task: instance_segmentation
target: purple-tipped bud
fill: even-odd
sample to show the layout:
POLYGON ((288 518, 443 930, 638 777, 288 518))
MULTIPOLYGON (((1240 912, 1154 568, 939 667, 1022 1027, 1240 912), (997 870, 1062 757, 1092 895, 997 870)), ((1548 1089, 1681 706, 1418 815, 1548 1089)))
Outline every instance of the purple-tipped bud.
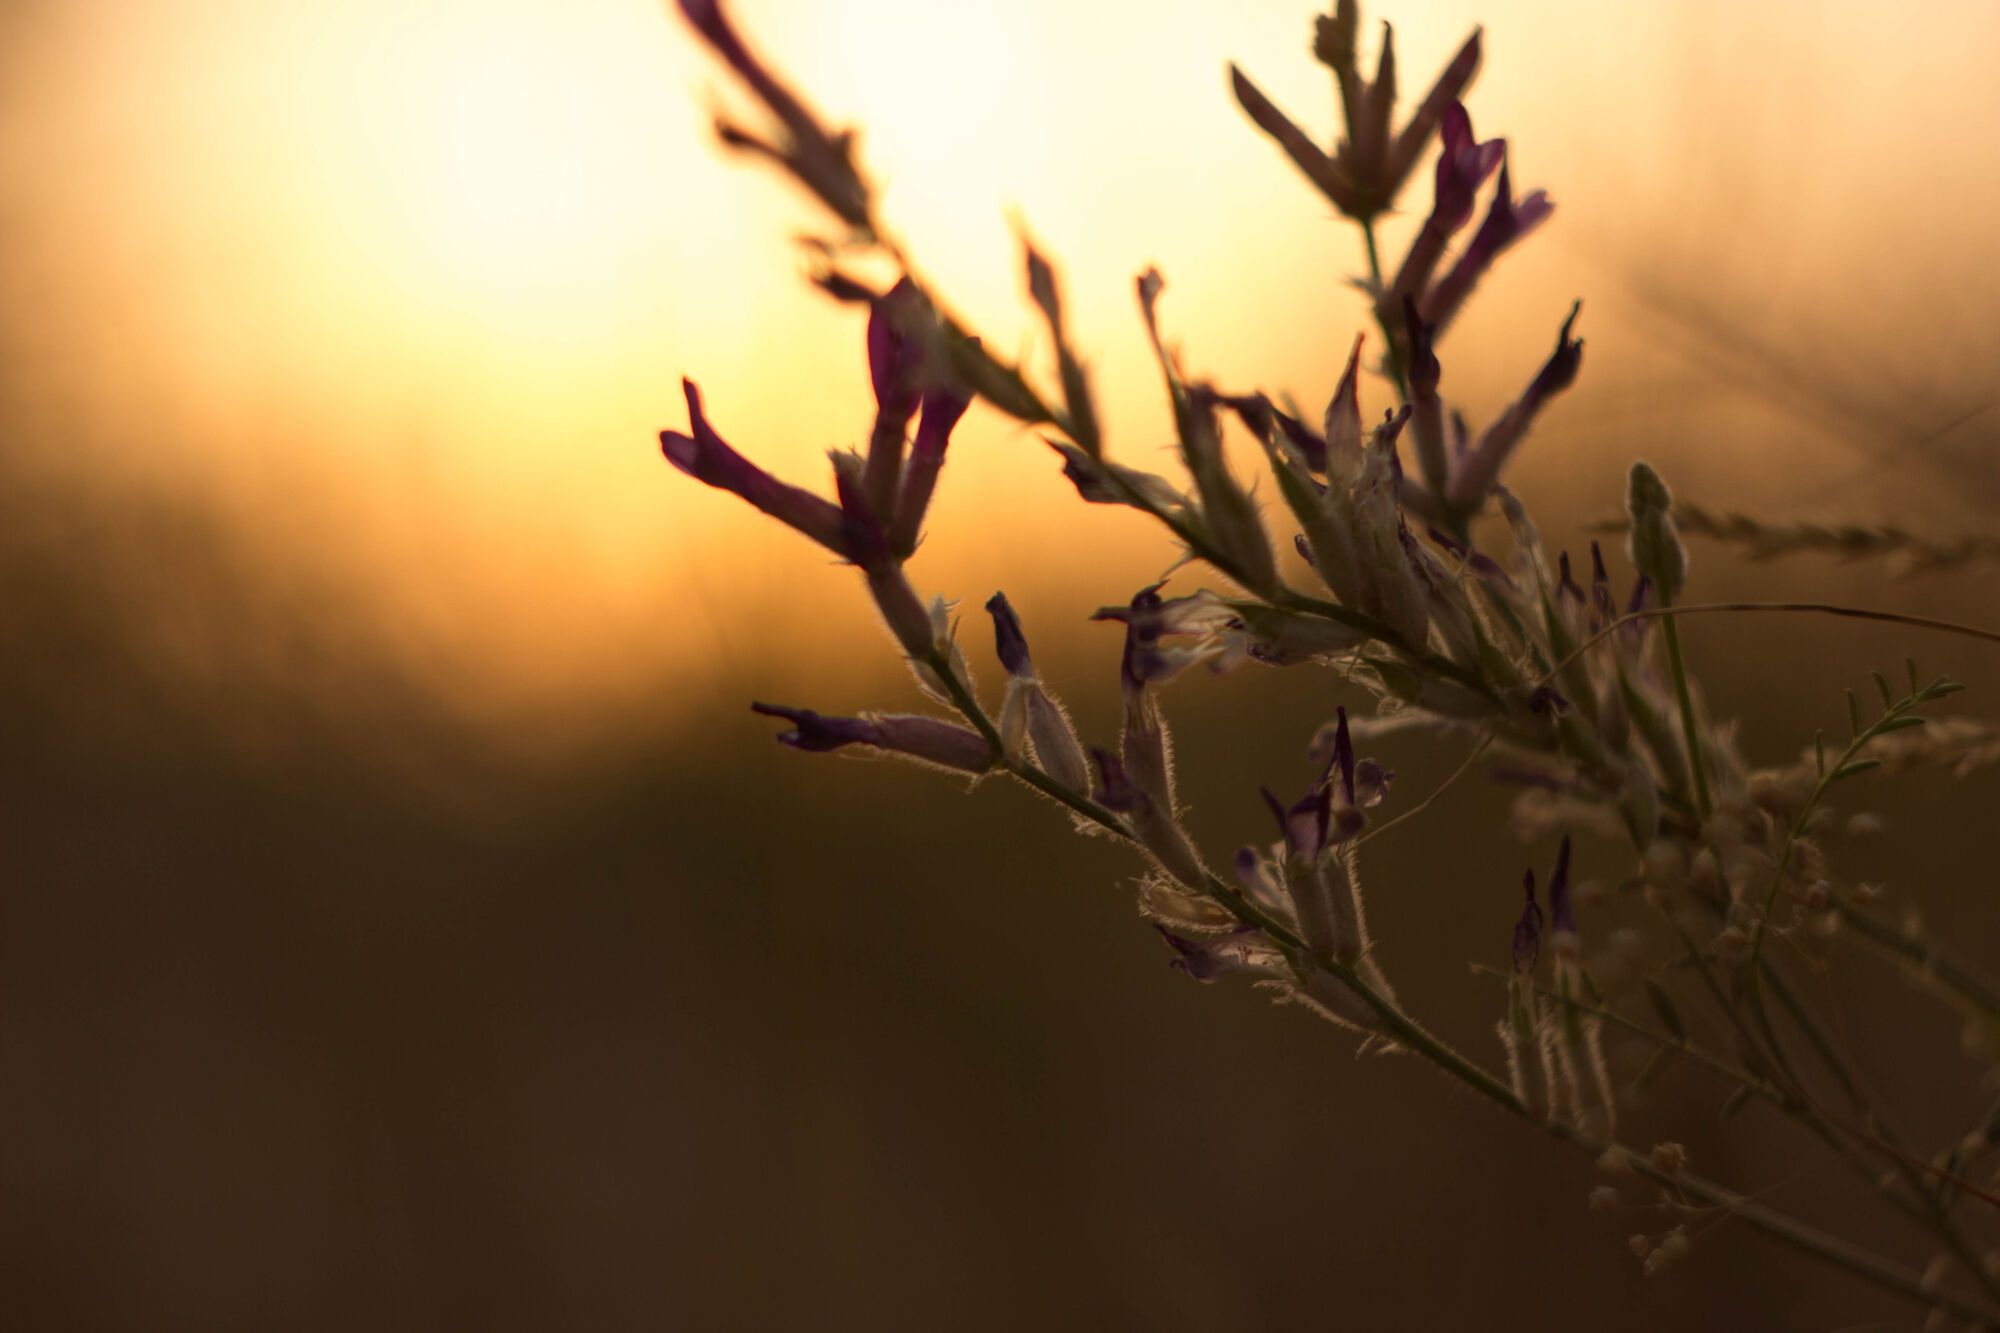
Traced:
MULTIPOLYGON (((923 521, 946 456, 952 430, 968 408, 974 394, 959 381, 952 379, 931 385, 922 395, 921 415, 907 464, 903 468, 901 485, 891 532, 891 545, 898 554, 907 556, 915 550, 923 521)), ((976 346, 977 338, 968 341, 976 346)))
POLYGON ((938 719, 914 715, 880 715, 858 718, 826 717, 813 711, 753 702, 752 712, 787 720, 793 727, 778 734, 779 743, 808 752, 824 752, 859 744, 965 772, 980 773, 990 769, 998 756, 977 732, 938 719))
POLYGON ((1559 553, 1558 558, 1559 578, 1557 592, 1558 599, 1568 598, 1583 606, 1586 600, 1582 588, 1575 581, 1572 574, 1570 557, 1566 550, 1559 553))
POLYGON ((1257 935, 1256 927, 1241 926, 1220 937, 1198 940, 1182 937, 1156 924, 1155 928, 1175 951, 1176 957, 1170 960, 1170 965, 1179 969, 1195 980, 1206 983, 1232 972, 1252 966, 1251 947, 1257 935))
POLYGON ((1532 869, 1524 874, 1524 906, 1513 932, 1512 952, 1514 971, 1525 974, 1533 971, 1539 959, 1543 916, 1535 897, 1535 878, 1532 869))
POLYGON ((1365 336, 1357 335, 1346 366, 1325 416, 1325 446, 1320 470, 1334 480, 1351 484, 1361 470, 1363 436, 1358 394, 1359 363, 1365 336))
POLYGON ((1571 337, 1572 330, 1580 312, 1580 301, 1573 305, 1560 330, 1557 347, 1530 385, 1526 398, 1537 407, 1547 399, 1571 386, 1578 375, 1584 343, 1571 337))
POLYGON ((1003 592, 996 592, 985 605, 995 623, 996 653, 1009 675, 1019 678, 1031 678, 1035 675, 1028 647, 1018 618, 1003 592))
POLYGON ((1479 188, 1502 162, 1505 146, 1503 140, 1476 141, 1469 114, 1461 102, 1455 102, 1444 110, 1440 123, 1442 151, 1437 167, 1435 202, 1432 217, 1447 233, 1455 231, 1470 218, 1479 188))
POLYGON ((1502 162, 1496 190, 1486 218, 1451 270, 1424 295, 1423 316, 1439 329, 1448 325, 1485 272, 1491 267, 1501 253, 1533 230, 1554 211, 1545 192, 1537 190, 1517 201, 1513 199, 1508 167, 1502 162))
POLYGON ((872 302, 866 338, 871 381, 881 415, 906 422, 916 411, 920 403, 924 349, 921 322, 926 312, 926 302, 910 278, 904 276, 886 293, 872 302))
POLYGON ((1475 512, 1495 484, 1512 452, 1517 448, 1550 398, 1572 385, 1580 367, 1583 342, 1570 336, 1581 306, 1574 303, 1560 331, 1557 348, 1522 395, 1493 422, 1453 475, 1448 499, 1453 507, 1465 512, 1475 512))
POLYGON ((699 390, 692 380, 683 379, 692 435, 663 430, 659 436, 663 455, 680 471, 710 486, 730 491, 764 512, 845 557, 849 553, 840 509, 820 496, 775 479, 735 450, 714 431, 704 414, 699 390))
POLYGON ((1560 843, 1555 864, 1548 885, 1549 913, 1551 930, 1560 945, 1565 937, 1574 942, 1578 934, 1571 901, 1569 881, 1569 869, 1571 853, 1571 840, 1566 834, 1560 843))
POLYGON ((1342 801, 1349 806, 1359 805, 1356 799, 1356 762, 1347 713, 1343 705, 1336 708, 1336 725, 1329 767, 1338 774, 1342 801))
POLYGON ((1616 608, 1611 589, 1609 575, 1604 561, 1600 543, 1594 540, 1590 544, 1592 564, 1591 600, 1594 613, 1592 631, 1601 630, 1605 624, 1616 618, 1616 608))

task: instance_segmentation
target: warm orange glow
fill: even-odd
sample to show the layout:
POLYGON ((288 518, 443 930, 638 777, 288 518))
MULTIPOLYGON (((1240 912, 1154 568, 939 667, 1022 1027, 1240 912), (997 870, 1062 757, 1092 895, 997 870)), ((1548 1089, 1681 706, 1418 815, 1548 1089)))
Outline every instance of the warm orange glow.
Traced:
MULTIPOLYGON (((847 622, 868 616, 816 556, 659 464, 652 432, 682 421, 678 375, 700 377, 723 429, 773 469, 818 485, 826 448, 858 441, 869 410, 856 316, 805 290, 786 237, 823 224, 781 184, 716 154, 702 107, 729 91, 666 6, 639 0, 585 7, 485 0, 297 7, 224 0, 67 6, 15 34, 5 139, 14 326, 31 327, 47 400, 22 435, 29 451, 107 483, 194 497, 253 535, 270 560, 333 568, 472 693, 556 695, 714 661, 708 637, 667 630, 668 609, 802 582, 847 622)), ((1489 73, 1472 98, 1481 129, 1511 136, 1519 181, 1549 186, 1560 208, 1545 236, 1508 265, 1452 347, 1456 391, 1478 418, 1512 393, 1573 294, 1585 294, 1592 369, 1522 475, 1604 489, 1626 451, 1588 444, 1591 427, 1687 409, 1703 373, 1634 293, 1637 277, 1713 274, 1711 298, 1786 293, 1822 328, 1863 317, 1907 328, 1940 289, 1976 305, 1998 167, 1963 127, 2000 122, 2000 96, 1978 66, 2000 23, 1988 5, 1926 6, 1923 25, 1886 29, 1860 9, 1454 4, 1393 7, 1407 90, 1427 77, 1475 20, 1489 26, 1489 73)), ((1026 224, 1065 265, 1079 341, 1093 358, 1116 449, 1156 463, 1168 429, 1131 304, 1131 275, 1151 261, 1168 272, 1167 320, 1194 364, 1229 384, 1322 398, 1361 316, 1343 280, 1361 266, 1359 247, 1240 120, 1221 75, 1233 55, 1302 118, 1331 127, 1326 81, 1303 56, 1308 14, 1296 0, 1255 5, 741 1, 743 23, 830 115, 863 126, 862 150, 915 254, 992 339, 1028 348, 1010 217, 1026 224)), ((990 414, 974 413, 948 475, 923 575, 970 596, 1020 563, 994 549, 1006 534, 1036 534, 1027 576, 1054 575, 1085 553, 1129 571, 1159 566, 1163 551, 1144 528, 1076 512, 1043 450, 990 414)), ((1699 463, 1713 487, 1776 485, 1779 454, 1740 450, 1699 463)))

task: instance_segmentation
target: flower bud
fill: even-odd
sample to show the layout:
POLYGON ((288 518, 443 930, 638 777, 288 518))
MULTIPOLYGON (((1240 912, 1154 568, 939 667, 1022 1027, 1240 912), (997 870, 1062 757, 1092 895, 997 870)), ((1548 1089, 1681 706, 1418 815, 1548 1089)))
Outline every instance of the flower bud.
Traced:
POLYGON ((775 479, 737 452, 716 433, 703 414, 700 391, 692 380, 683 379, 692 435, 663 430, 659 435, 663 455, 680 471, 710 486, 730 491, 764 512, 845 557, 849 555, 841 510, 826 499, 775 479))
POLYGON ((787 720, 794 725, 776 737, 781 743, 807 752, 825 752, 856 744, 965 772, 984 773, 998 760, 991 746, 976 731, 923 715, 869 714, 856 718, 826 717, 812 711, 753 702, 752 712, 787 720))
POLYGON ((1652 466, 1641 461, 1633 463, 1629 473, 1627 506, 1630 519, 1628 549, 1633 565, 1650 580, 1665 605, 1673 603, 1685 581, 1688 560, 1671 515, 1672 495, 1652 466))

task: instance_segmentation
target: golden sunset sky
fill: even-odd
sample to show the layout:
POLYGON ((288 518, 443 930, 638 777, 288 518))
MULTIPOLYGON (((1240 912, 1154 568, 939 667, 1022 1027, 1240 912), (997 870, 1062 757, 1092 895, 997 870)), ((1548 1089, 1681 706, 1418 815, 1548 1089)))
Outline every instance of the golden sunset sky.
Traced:
MULTIPOLYGON (((656 431, 685 424, 678 376, 698 377, 723 433, 776 472, 823 485, 825 450, 862 439, 870 413, 858 317, 807 288, 793 237, 824 222, 781 181, 716 149, 706 109, 741 104, 669 6, 644 1, 273 4, 244 0, 77 1, 24 8, 6 20, 4 330, 18 374, 8 448, 44 483, 170 503, 212 519, 247 563, 303 599, 328 598, 469 705, 553 706, 584 691, 606 698, 716 666, 720 640, 826 643, 868 620, 842 573, 732 500, 673 474, 656 455, 656 431)), ((1504 264, 1445 347, 1446 390, 1481 422, 1533 373, 1572 297, 1584 297, 1585 380, 1548 418, 1518 481, 1583 517, 1617 506, 1616 478, 1634 447, 1651 448, 1708 502, 1866 510, 1871 487, 1801 495, 1799 457, 1829 486, 1864 477, 1887 428, 1936 429, 1981 404, 1960 366, 1990 352, 2000 163, 1981 127, 2000 123, 2000 86, 1987 76, 2000 10, 1979 2, 1925 4, 1920 25, 1859 3, 1615 5, 1452 1, 1371 9, 1396 23, 1406 104, 1476 22, 1487 28, 1486 67, 1469 100, 1480 134, 1508 136, 1517 187, 1549 189, 1556 218, 1504 264), (1785 363, 1775 371, 1730 340, 1747 337, 1785 363)), ((1359 245, 1234 108, 1223 69, 1234 58, 1300 120, 1331 137, 1334 103, 1298 0, 1249 4, 741 0, 738 20, 832 121, 854 124, 891 218, 939 285, 999 346, 1038 349, 1020 297, 1015 227, 1026 226, 1061 264, 1119 454, 1158 467, 1168 427, 1131 299, 1131 276, 1151 262, 1167 273, 1166 321, 1194 367, 1227 383, 1323 401, 1363 312, 1344 280, 1362 269, 1359 245)), ((1076 504, 1041 446, 982 409, 961 430, 918 571, 927 589, 969 596, 1098 571, 1075 605, 1104 600, 1166 559, 1151 531, 1076 504)), ((1386 233, 1390 262, 1429 200, 1423 173, 1386 233)), ((229 649, 184 626, 161 652, 199 662, 229 649)))

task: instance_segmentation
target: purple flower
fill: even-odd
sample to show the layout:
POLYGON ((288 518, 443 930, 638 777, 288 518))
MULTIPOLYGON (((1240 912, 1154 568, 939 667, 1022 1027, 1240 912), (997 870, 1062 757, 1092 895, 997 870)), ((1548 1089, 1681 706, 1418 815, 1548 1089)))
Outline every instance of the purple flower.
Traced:
POLYGON ((1567 598, 1573 600, 1580 606, 1585 604, 1586 599, 1582 589, 1573 578, 1569 554, 1566 550, 1559 553, 1558 558, 1559 575, 1557 593, 1558 601, 1567 598))
POLYGON ((1443 110, 1440 125, 1442 149, 1436 170, 1433 216, 1447 232, 1454 232, 1470 218, 1478 189, 1502 162, 1505 150, 1504 140, 1476 141, 1468 111, 1461 102, 1454 102, 1443 110))
POLYGON ((929 316, 928 301, 906 275, 882 296, 872 301, 866 336, 870 373, 878 409, 868 448, 863 488, 873 509, 886 526, 895 523, 907 428, 921 401, 927 348, 924 325, 929 316))
POLYGON ((1476 141, 1469 116, 1461 103, 1454 102, 1441 113, 1442 148, 1436 170, 1434 203, 1390 285, 1378 295, 1377 311, 1385 327, 1392 328, 1401 323, 1401 306, 1404 299, 1421 300, 1431 285, 1432 277, 1452 235, 1470 218, 1478 189, 1504 158, 1504 140, 1476 141))
POLYGON ((1028 679, 1035 674, 1026 641, 1018 618, 1003 592, 996 592, 985 605, 994 622, 997 655, 1010 676, 1028 679))
POLYGON ((1238 624, 1235 613, 1212 593, 1202 591, 1181 598, 1162 599, 1155 584, 1137 592, 1128 607, 1102 607, 1090 617, 1095 621, 1119 621, 1128 627, 1120 674, 1128 701, 1149 685, 1166 683, 1190 667, 1216 656, 1222 650, 1216 636, 1238 624), (1162 645, 1161 638, 1167 636, 1195 636, 1199 641, 1191 646, 1162 645))
POLYGON ((1617 612, 1610 586, 1610 580, 1599 541, 1593 540, 1590 544, 1592 567, 1591 601, 1594 613, 1592 631, 1596 632, 1616 618, 1617 612))
POLYGON ((919 408, 925 347, 920 324, 926 312, 926 301, 908 276, 900 278, 887 293, 872 300, 866 338, 871 380, 879 411, 883 415, 906 422, 919 408))
POLYGON ((852 745, 865 746, 967 772, 980 773, 990 769, 998 756, 979 733, 939 719, 916 715, 884 714, 852 718, 823 716, 813 711, 753 702, 751 711, 789 721, 793 726, 777 735, 780 743, 807 752, 826 752, 852 745))
POLYGON ((732 493, 844 557, 849 555, 846 529, 839 507, 804 489, 777 480, 736 451, 716 433, 704 416, 699 389, 692 380, 682 380, 689 413, 691 435, 669 430, 660 432, 661 452, 680 471, 706 484, 732 493))
POLYGON ((1513 198, 1508 167, 1502 162, 1496 191, 1484 221, 1451 270, 1424 294, 1422 308, 1425 320, 1438 329, 1448 326, 1474 287, 1502 252, 1540 225, 1554 210, 1545 192, 1537 190, 1517 201, 1513 198))
MULTIPOLYGON (((922 523, 944 463, 952 431, 971 404, 973 393, 955 379, 933 384, 923 392, 921 414, 908 461, 903 470, 902 483, 890 535, 891 547, 900 555, 907 556, 916 549, 922 523)), ((978 339, 967 340, 976 347, 978 339)))
POLYGON ((1560 331, 1556 349, 1531 382, 1526 392, 1498 417, 1464 458, 1452 478, 1446 499, 1449 507, 1468 514, 1477 512, 1514 449, 1520 444, 1547 400, 1573 383, 1580 366, 1583 342, 1570 336, 1580 310, 1580 303, 1572 307, 1560 331))
POLYGON ((1525 904, 1513 932, 1512 947, 1513 966, 1516 972, 1525 974, 1533 971, 1539 958, 1543 917, 1542 911, 1535 899, 1535 877, 1531 869, 1524 874, 1524 888, 1525 904))

